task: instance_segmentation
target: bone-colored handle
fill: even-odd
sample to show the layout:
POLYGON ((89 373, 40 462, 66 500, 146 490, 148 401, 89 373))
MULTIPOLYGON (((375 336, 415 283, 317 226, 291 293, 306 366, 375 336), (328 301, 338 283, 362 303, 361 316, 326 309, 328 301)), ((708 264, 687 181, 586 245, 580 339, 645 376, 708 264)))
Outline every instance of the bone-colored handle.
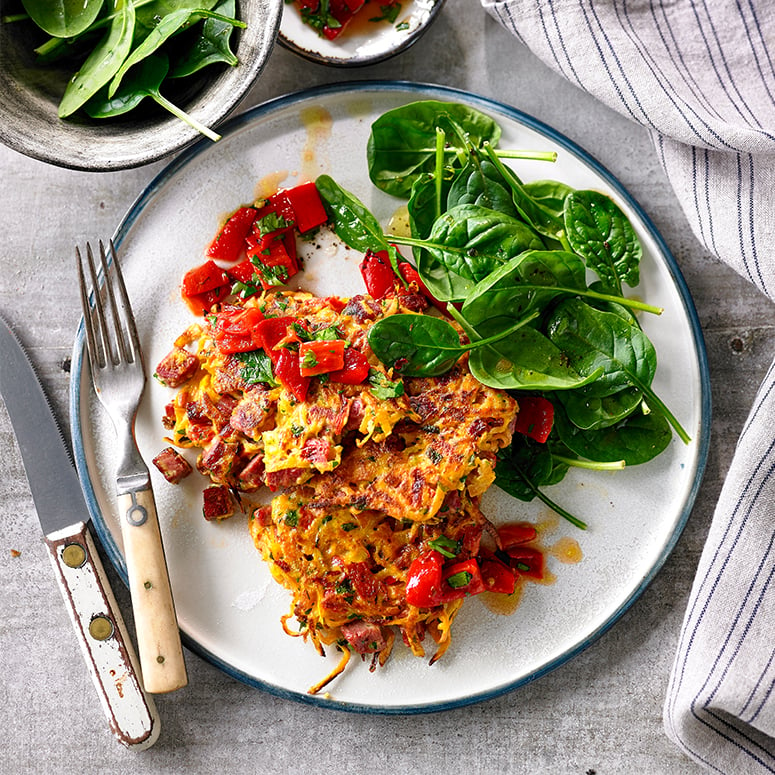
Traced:
POLYGON ((144 686, 149 693, 167 693, 187 685, 187 677, 179 631, 153 493, 149 488, 118 496, 118 501, 129 586, 135 621, 136 636, 144 686))
POLYGON ((93 541, 85 522, 80 522, 71 527, 46 536, 45 540, 58 582, 94 684, 113 733, 123 745, 138 751, 152 746, 159 736, 160 722, 153 700, 145 693, 141 684, 137 660, 127 630, 93 541))

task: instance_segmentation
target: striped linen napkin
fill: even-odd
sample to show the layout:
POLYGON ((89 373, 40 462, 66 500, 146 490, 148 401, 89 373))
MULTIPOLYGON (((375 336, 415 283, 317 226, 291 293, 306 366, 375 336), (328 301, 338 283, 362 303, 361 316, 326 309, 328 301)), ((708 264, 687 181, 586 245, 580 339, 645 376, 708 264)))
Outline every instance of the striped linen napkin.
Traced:
MULTIPOLYGON (((656 152, 697 238, 713 253, 775 300, 775 16, 775 2, 766 0, 480 0, 487 11, 543 61, 567 79, 650 131, 656 152)), ((731 775, 775 772, 775 422, 775 363, 764 380, 740 438, 715 513, 690 596, 664 707, 666 733, 690 756, 711 771, 731 775)))

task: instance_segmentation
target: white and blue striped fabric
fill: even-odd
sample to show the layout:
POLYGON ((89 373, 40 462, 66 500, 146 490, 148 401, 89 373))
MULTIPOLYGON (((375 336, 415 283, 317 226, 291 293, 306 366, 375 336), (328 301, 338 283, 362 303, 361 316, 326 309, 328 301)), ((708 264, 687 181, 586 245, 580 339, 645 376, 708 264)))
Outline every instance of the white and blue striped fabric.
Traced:
MULTIPOLYGON (((774 300, 775 291, 775 0, 480 0, 488 12, 540 58, 567 79, 650 131, 656 152, 698 239, 712 252, 774 300)), ((730 775, 775 773, 775 421, 775 364, 762 384, 739 443, 716 509, 689 601, 664 707, 665 731, 686 753, 709 770, 730 775)))

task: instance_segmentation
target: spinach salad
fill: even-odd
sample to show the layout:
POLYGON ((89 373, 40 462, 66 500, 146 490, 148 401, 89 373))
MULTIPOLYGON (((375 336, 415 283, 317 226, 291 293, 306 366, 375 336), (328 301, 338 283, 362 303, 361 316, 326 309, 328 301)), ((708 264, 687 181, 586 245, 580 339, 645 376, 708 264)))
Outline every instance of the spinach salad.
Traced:
POLYGON ((594 190, 577 190, 554 180, 523 182, 504 160, 514 158, 555 161, 556 153, 497 150, 501 129, 493 119, 466 105, 429 100, 412 103, 386 112, 372 124, 366 152, 370 179, 379 190, 406 201, 411 235, 386 234, 375 216, 353 195, 324 174, 315 181, 337 236, 354 250, 387 255, 397 277, 404 278, 396 245, 410 246, 420 281, 447 314, 395 314, 375 323, 368 336, 371 349, 396 375, 420 377, 445 374, 466 351, 471 373, 485 385, 510 391, 532 418, 497 459, 496 484, 525 503, 537 498, 581 529, 587 525, 550 498, 542 488, 560 482, 571 467, 606 470, 644 463, 666 450, 674 431, 683 443, 691 442, 686 431, 651 386, 658 366, 655 349, 639 323, 639 315, 660 314, 661 309, 624 295, 624 287, 637 287, 642 248, 629 219, 611 198, 594 190))

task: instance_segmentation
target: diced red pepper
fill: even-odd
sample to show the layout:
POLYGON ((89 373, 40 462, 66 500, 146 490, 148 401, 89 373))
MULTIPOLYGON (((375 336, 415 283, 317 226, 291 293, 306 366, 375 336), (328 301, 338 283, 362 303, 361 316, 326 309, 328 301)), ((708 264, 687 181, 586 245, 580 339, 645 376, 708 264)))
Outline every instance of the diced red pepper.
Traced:
POLYGON ((229 278, 223 270, 211 260, 207 262, 188 271, 184 276, 181 291, 182 297, 194 314, 199 315, 209 311, 214 305, 230 294, 231 283, 229 278))
POLYGON ((495 558, 481 558, 480 563, 481 577, 486 590, 490 592, 505 594, 511 594, 515 591, 516 581, 516 577, 514 571, 506 564, 495 558))
POLYGON ((264 350, 275 364, 284 349, 278 348, 278 344, 287 338, 290 326, 295 323, 300 323, 299 319, 291 316, 265 318, 253 327, 252 334, 254 346, 264 350))
POLYGON ((382 299, 392 291, 397 280, 386 251, 374 252, 368 249, 360 265, 360 269, 368 294, 375 299, 382 299))
MULTIPOLYGON (((360 265, 360 269, 368 294, 376 299, 381 299, 395 292, 397 285, 400 293, 402 287, 391 264, 387 251, 367 251, 360 265)), ((414 266, 399 256, 398 270, 404 282, 408 285, 414 284, 419 292, 427 298, 430 303, 446 314, 446 305, 435 298, 420 277, 414 266)))
POLYGON ((347 305, 347 302, 340 297, 334 296, 329 296, 324 299, 326 306, 331 308, 334 312, 339 313, 343 311, 347 305))
POLYGON ((304 233, 326 222, 328 217, 315 183, 310 181, 278 192, 277 197, 284 197, 293 212, 296 227, 300 233, 304 233))
POLYGON ((470 595, 475 595, 485 590, 480 567, 478 562, 474 557, 463 561, 453 563, 444 569, 442 577, 442 600, 446 602, 470 595))
POLYGON ((286 389, 289 390, 297 401, 302 402, 306 399, 307 392, 309 387, 310 378, 301 375, 298 353, 288 349, 280 349, 278 357, 274 364, 275 376, 286 389))
POLYGON ((331 382, 343 384, 360 384, 366 380, 369 374, 370 369, 370 365, 365 355, 358 350, 352 347, 347 347, 344 352, 344 363, 342 368, 338 370, 330 372, 328 376, 331 382))
POLYGON ((195 315, 201 315, 209 312, 215 305, 219 303, 230 294, 230 286, 226 285, 217 289, 193 296, 189 297, 183 297, 188 306, 195 315))
POLYGON ((534 548, 523 546, 514 546, 504 550, 509 557, 511 567, 521 575, 538 580, 544 579, 545 571, 545 559, 543 553, 539 550, 534 548))
POLYGON ((431 551, 417 557, 410 566, 407 577, 406 596, 407 602, 418 607, 432 607, 467 596, 479 594, 487 589, 477 559, 473 558, 458 561, 444 567, 442 555, 438 551, 431 551))
POLYGON ((431 607, 441 604, 437 601, 441 593, 442 571, 443 557, 439 552, 429 551, 418 556, 411 564, 408 571, 406 587, 406 599, 409 604, 418 607, 431 607))
POLYGON ((253 274, 256 273, 256 266, 248 259, 244 259, 226 271, 230 279, 234 282, 240 282, 245 284, 249 284, 253 282, 253 274))
POLYGON ((219 288, 225 285, 229 285, 229 279, 226 273, 211 259, 202 264, 188 271, 184 276, 182 286, 182 292, 185 297, 193 297, 219 288))
POLYGON ((535 526, 526 523, 510 523, 498 527, 497 530, 500 540, 502 549, 505 549, 527 543, 536 539, 537 533, 535 526))
POLYGON ((267 198, 259 216, 260 217, 270 213, 275 213, 290 223, 295 220, 295 214, 286 194, 286 190, 281 190, 276 192, 267 198))
POLYGON ((255 270, 259 277, 262 286, 265 290, 285 283, 299 271, 298 263, 295 255, 295 242, 290 253, 287 244, 287 236, 289 232, 292 236, 292 229, 282 229, 262 237, 256 247, 248 249, 248 257, 252 260, 255 270))
POLYGON ((251 307, 241 309, 225 310, 217 314, 216 318, 214 339, 217 347, 221 352, 226 353, 244 352, 256 349, 253 333, 256 326, 265 319, 259 308, 251 307))
POLYGON ((516 420, 515 430, 541 443, 546 441, 552 429, 554 417, 554 407, 549 400, 541 396, 522 396, 518 399, 519 409, 516 420))
POLYGON ((299 347, 299 354, 300 372, 302 376, 309 377, 340 370, 344 367, 345 341, 340 339, 334 340, 310 341, 302 342, 299 347))
POLYGON ((245 247, 245 239, 250 231, 257 214, 256 207, 243 207, 234 212, 225 223, 207 250, 207 257, 230 262, 234 262, 238 260, 242 251, 245 247))

